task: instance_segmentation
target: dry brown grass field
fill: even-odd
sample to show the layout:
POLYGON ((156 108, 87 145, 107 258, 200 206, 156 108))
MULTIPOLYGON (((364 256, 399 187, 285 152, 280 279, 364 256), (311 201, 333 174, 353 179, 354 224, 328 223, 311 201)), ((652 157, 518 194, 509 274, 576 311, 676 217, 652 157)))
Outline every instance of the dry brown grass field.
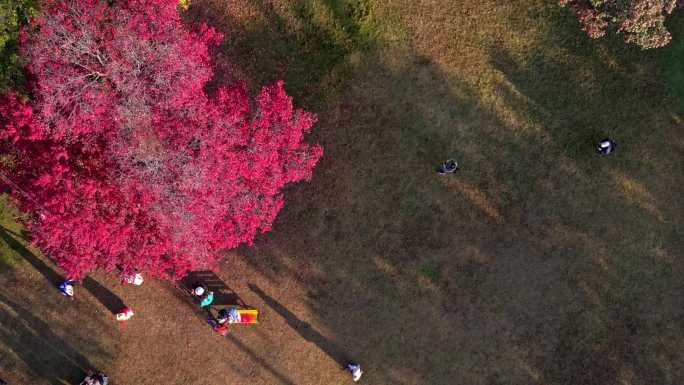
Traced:
MULTIPOLYGON (((684 383, 684 114, 667 81, 674 48, 646 51, 625 45, 619 37, 588 40, 569 10, 558 7, 556 0, 482 1, 428 0, 192 0, 186 20, 205 20, 227 34, 217 59, 216 83, 245 79, 252 89, 281 78, 297 104, 317 113, 320 121, 308 139, 324 144, 326 152, 311 183, 292 186, 286 193, 286 204, 271 232, 260 237, 254 246, 231 252, 218 274, 247 303, 263 311, 259 326, 234 326, 226 339, 214 334, 169 283, 149 281, 139 288, 119 285, 114 278, 96 274, 77 288, 76 302, 64 301, 51 286, 59 270, 29 247, 9 205, 4 209, 0 313, 0 376, 13 384, 68 384, 76 381, 81 369, 98 366, 109 373, 115 385, 240 385, 263 384, 329 385, 352 383, 339 364, 350 358, 362 363, 365 373, 360 383, 379 385, 548 385, 678 385, 684 383), (137 312, 125 326, 117 326, 108 310, 120 299, 137 312), (620 143, 616 154, 602 159, 594 153, 594 143, 606 135, 620 143), (458 158, 461 168, 455 175, 439 176, 433 170, 447 157, 458 158)), ((675 28, 673 47, 684 39, 684 28, 675 28)))

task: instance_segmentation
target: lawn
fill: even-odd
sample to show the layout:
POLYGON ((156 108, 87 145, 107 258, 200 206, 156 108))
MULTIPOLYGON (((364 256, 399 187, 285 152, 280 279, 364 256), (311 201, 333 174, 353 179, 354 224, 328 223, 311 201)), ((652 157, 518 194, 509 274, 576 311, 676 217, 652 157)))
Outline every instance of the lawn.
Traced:
POLYGON ((589 40, 570 11, 549 0, 494 1, 248 0, 192 0, 186 20, 204 19, 227 34, 218 56, 216 83, 246 78, 252 90, 281 77, 296 103, 319 114, 319 122, 309 139, 323 144, 326 152, 311 182, 288 189, 284 208, 270 233, 260 237, 254 247, 232 252, 218 274, 249 303, 263 311, 260 326, 232 329, 226 341, 212 333, 168 283, 148 282, 139 288, 119 286, 113 279, 95 275, 100 290, 77 287, 82 296, 71 305, 49 288, 57 273, 49 263, 25 248, 20 229, 8 221, 2 258, 0 332, 0 374, 17 383, 69 383, 79 367, 96 366, 108 370, 116 384, 343 384, 351 381, 337 366, 351 358, 364 365, 363 384, 485 384, 684 384, 684 305, 683 256, 684 252, 684 130, 676 58, 681 56, 682 28, 675 25, 672 46, 649 52, 625 45, 619 37, 589 40), (138 312, 128 325, 116 327, 105 305, 113 296, 125 300, 138 312), (594 152, 594 143, 607 135, 619 142, 616 155, 600 159, 594 152), (455 175, 439 176, 433 170, 449 156, 458 159, 461 168, 455 175))

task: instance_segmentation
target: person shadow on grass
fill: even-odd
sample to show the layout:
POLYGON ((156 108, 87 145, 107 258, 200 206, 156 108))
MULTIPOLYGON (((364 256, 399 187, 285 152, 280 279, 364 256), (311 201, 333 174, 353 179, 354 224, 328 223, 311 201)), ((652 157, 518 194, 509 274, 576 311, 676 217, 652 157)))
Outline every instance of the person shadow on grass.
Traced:
POLYGON ((264 292, 256 285, 249 283, 248 287, 256 294, 270 307, 286 320, 287 323, 302 337, 306 340, 316 345, 330 357, 334 360, 339 363, 341 368, 344 368, 351 360, 341 347, 326 337, 321 334, 308 323, 300 319, 293 313, 275 299, 264 292))

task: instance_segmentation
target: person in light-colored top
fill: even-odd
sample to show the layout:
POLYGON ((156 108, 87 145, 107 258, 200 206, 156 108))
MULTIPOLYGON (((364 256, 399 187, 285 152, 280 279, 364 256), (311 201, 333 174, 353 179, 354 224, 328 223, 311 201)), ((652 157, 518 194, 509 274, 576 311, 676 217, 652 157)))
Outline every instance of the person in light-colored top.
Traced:
POLYGON ((443 175, 449 173, 453 173, 458 169, 458 165, 457 161, 453 159, 449 159, 440 165, 440 166, 437 171, 439 175, 443 175))
POLYGON ((122 324, 127 321, 131 318, 133 317, 134 313, 131 308, 125 306, 125 307, 121 308, 117 314, 116 315, 116 320, 120 322, 122 324))
POLYGON ((350 372, 352 376, 353 381, 355 382, 359 381, 363 373, 361 369, 361 368, 360 364, 351 362, 346 365, 346 370, 350 372))
POLYGON ((93 373, 88 375, 80 384, 81 385, 108 385, 108 376, 101 372, 97 372, 99 373, 93 373))
POLYGON ((134 273, 136 274, 124 275, 122 278, 122 283, 127 284, 132 284, 138 286, 143 285, 141 284, 145 281, 142 275, 138 273, 134 273))
POLYGON ((606 156, 614 152, 617 146, 617 143, 611 139, 607 138, 602 140, 598 143, 597 151, 600 155, 605 156, 606 156))
POLYGON ((208 290, 207 287, 201 284, 194 284, 192 292, 195 297, 199 299, 201 308, 204 308, 208 306, 213 302, 214 298, 214 293, 208 290))
POLYGON ((66 296, 68 298, 73 300, 74 294, 73 281, 68 279, 64 281, 63 281, 58 285, 58 289, 62 295, 66 296))

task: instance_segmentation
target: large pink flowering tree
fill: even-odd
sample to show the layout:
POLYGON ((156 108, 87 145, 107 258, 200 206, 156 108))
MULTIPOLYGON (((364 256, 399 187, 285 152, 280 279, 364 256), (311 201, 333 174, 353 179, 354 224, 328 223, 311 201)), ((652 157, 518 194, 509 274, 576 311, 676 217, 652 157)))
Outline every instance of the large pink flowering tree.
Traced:
POLYGON ((181 23, 176 0, 52 0, 41 3, 42 16, 21 34, 21 49, 27 61, 31 84, 31 101, 20 101, 13 95, 6 95, 0 103, 0 135, 5 147, 4 173, 12 180, 13 194, 32 218, 27 223, 36 243, 70 276, 76 279, 96 269, 126 273, 137 271, 174 279, 193 268, 210 266, 221 257, 221 251, 250 243, 258 232, 268 231, 283 204, 281 189, 288 183, 311 179, 312 170, 322 154, 322 147, 301 142, 316 120, 314 115, 294 107, 281 82, 263 88, 255 101, 249 97, 243 84, 226 85, 207 95, 204 86, 212 76, 211 53, 223 36, 205 24, 189 29, 181 23))

